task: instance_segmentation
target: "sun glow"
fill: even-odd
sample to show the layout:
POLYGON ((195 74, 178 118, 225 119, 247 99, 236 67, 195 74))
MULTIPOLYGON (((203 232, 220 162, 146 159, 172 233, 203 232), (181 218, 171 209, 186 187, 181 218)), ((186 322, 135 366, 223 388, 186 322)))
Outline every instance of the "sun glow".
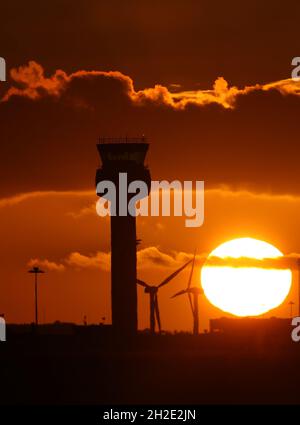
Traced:
MULTIPOLYGON (((292 279, 292 272, 288 269, 277 269, 253 267, 239 267, 217 266, 204 264, 201 273, 201 281, 204 292, 209 301, 215 306, 226 312, 239 316, 255 316, 260 315, 280 305, 284 300, 290 291, 292 279)), ((227 258, 237 258, 244 257, 256 259, 273 258, 283 257, 283 255, 280 251, 269 243, 251 238, 239 238, 224 243, 211 252, 208 258, 212 257, 227 258)))

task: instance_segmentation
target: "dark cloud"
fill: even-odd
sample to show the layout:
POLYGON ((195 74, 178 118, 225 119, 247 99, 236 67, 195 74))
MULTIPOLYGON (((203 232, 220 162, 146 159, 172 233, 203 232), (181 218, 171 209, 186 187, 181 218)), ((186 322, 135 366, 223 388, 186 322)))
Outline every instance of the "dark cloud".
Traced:
MULTIPOLYGON (((298 18, 300 5, 298 1, 292 0, 283 7, 280 1, 255 1, 243 3, 233 0, 217 5, 210 1, 182 0, 110 2, 57 0, 40 5, 34 0, 25 3, 20 1, 2 4, 3 21, 0 28, 1 56, 6 58, 8 71, 33 59, 45 68, 44 83, 27 93, 39 98, 36 103, 24 98, 14 96, 0 106, 1 146, 0 194, 4 195, 35 190, 92 188, 98 159, 95 144, 100 135, 133 135, 146 134, 150 140, 149 163, 154 178, 205 179, 207 187, 226 183, 232 187, 245 187, 260 191, 299 192, 298 160, 299 154, 297 125, 299 113, 299 100, 296 96, 280 94, 277 89, 288 93, 291 87, 289 83, 272 89, 268 84, 274 81, 288 81, 291 70, 291 58, 298 55, 298 18), (176 102, 199 98, 199 93, 212 96, 213 84, 220 75, 219 88, 227 80, 228 86, 242 90, 247 86, 254 87, 258 83, 269 91, 250 90, 246 96, 239 96, 234 88, 227 100, 236 109, 226 110, 215 103, 200 109, 194 105, 187 105, 184 110, 177 111, 167 106, 169 91, 174 91, 176 102), (85 78, 68 78, 81 69, 86 70, 119 71, 122 78, 96 77, 88 73, 85 78), (131 80, 137 97, 135 103, 129 95, 131 80), (55 74, 56 69, 64 70, 55 74)), ((11 80, 0 84, 0 97, 12 86, 11 80)), ((19 80, 15 87, 24 89, 24 81, 19 80)), ((40 71, 36 69, 37 76, 41 77, 40 71)))
MULTIPOLYGON (((40 66, 32 62, 31 67, 12 72, 16 81, 0 105, 1 141, 0 151, 1 155, 0 188, 2 194, 21 193, 25 191, 93 188, 95 171, 98 161, 95 146, 99 135, 133 135, 146 134, 151 142, 149 159, 154 179, 204 179, 208 187, 224 184, 237 188, 248 188, 264 192, 272 191, 286 193, 298 192, 299 184, 298 159, 299 155, 297 122, 300 110, 300 100, 295 83, 284 81, 246 89, 236 89, 228 96, 235 99, 232 108, 226 109, 219 102, 189 103, 178 110, 170 101, 171 92, 166 88, 155 88, 136 91, 132 79, 119 72, 87 71, 74 72, 70 76, 63 71, 57 71, 51 76, 45 77, 40 66)), ((205 90, 187 93, 180 91, 191 98, 212 95, 205 90)))

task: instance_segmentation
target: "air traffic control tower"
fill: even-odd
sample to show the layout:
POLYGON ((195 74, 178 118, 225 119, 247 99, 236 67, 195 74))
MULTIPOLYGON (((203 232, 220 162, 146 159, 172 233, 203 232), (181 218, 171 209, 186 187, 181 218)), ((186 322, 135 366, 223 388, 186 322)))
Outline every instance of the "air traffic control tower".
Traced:
MULTIPOLYGON (((102 166, 96 171, 96 185, 103 180, 108 180, 114 182, 116 189, 116 215, 111 217, 111 289, 112 317, 112 323, 114 331, 119 334, 129 335, 137 332, 137 288, 136 281, 137 277, 136 268, 136 248, 137 244, 136 233, 136 218, 128 214, 126 216, 119 214, 119 207, 118 203, 119 195, 119 173, 127 173, 128 186, 132 181, 139 180, 145 182, 148 187, 148 195, 150 191, 151 179, 149 170, 144 164, 147 151, 149 146, 144 137, 139 138, 100 138, 97 148, 101 158, 102 166)), ((100 198, 104 194, 96 192, 100 198)), ((128 203, 131 197, 128 194, 128 203)))

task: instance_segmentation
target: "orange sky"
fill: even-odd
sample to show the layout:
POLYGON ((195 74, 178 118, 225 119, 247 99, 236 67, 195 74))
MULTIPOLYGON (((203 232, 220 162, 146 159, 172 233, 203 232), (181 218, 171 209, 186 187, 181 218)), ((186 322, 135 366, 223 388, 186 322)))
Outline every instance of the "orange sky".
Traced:
MULTIPOLYGON (((41 277, 40 303, 41 319, 48 322, 56 320, 81 322, 86 313, 90 322, 99 322, 104 315, 110 321, 109 220, 96 215, 94 203, 96 197, 92 191, 76 192, 45 192, 29 193, 22 197, 7 198, 0 203, 1 222, 6 224, 2 231, 5 248, 2 253, 2 274, 5 278, 1 284, 4 296, 0 299, 0 310, 6 313, 7 320, 20 322, 31 321, 33 317, 33 277, 26 273, 28 261, 38 258, 47 273, 41 277)), ((197 229, 184 227, 184 218, 154 217, 138 218, 138 237, 142 239, 138 256, 138 276, 150 283, 158 283, 187 259, 197 246, 198 254, 209 253, 214 247, 230 238, 248 236, 265 240, 275 245, 286 254, 297 253, 298 237, 295 231, 300 211, 300 197, 255 194, 250 192, 234 192, 224 189, 207 190, 205 196, 205 225, 197 229)), ((164 330, 191 330, 191 315, 187 301, 184 296, 171 301, 170 296, 187 284, 188 272, 184 272, 159 292, 164 330)), ((200 302, 201 328, 208 328, 208 318, 219 317, 224 314, 202 298, 200 302)), ((148 298, 139 287, 139 328, 148 327, 148 298)), ((283 305, 268 315, 289 316, 289 300, 296 301, 297 293, 295 284, 291 294, 283 305)), ((199 270, 195 271, 194 280, 198 283, 199 270)))

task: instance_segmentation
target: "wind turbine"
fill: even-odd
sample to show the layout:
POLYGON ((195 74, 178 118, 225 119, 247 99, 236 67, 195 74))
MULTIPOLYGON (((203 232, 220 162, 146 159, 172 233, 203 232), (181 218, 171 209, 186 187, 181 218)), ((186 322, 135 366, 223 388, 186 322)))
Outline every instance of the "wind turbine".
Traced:
POLYGON ((195 251, 193 259, 192 266, 188 282, 187 288, 178 292, 171 297, 172 298, 185 294, 187 294, 192 312, 193 316, 193 334, 198 336, 199 332, 199 296, 204 294, 203 289, 197 286, 191 287, 194 268, 195 263, 196 251, 195 251))
POLYGON ((288 303, 290 307, 290 317, 293 317, 293 307, 295 303, 296 302, 291 301, 288 303))
POLYGON ((45 272, 38 267, 36 266, 27 272, 32 273, 35 275, 35 324, 38 325, 38 284, 37 275, 45 272))
POLYGON ((191 263, 192 260, 190 260, 166 278, 158 285, 154 286, 147 283, 137 278, 137 284, 138 284, 144 287, 144 292, 149 294, 150 300, 150 329, 151 333, 155 333, 155 329, 156 321, 158 326, 159 332, 161 332, 161 322, 159 309, 158 298, 158 291, 161 287, 165 285, 179 274, 187 265, 191 263))

